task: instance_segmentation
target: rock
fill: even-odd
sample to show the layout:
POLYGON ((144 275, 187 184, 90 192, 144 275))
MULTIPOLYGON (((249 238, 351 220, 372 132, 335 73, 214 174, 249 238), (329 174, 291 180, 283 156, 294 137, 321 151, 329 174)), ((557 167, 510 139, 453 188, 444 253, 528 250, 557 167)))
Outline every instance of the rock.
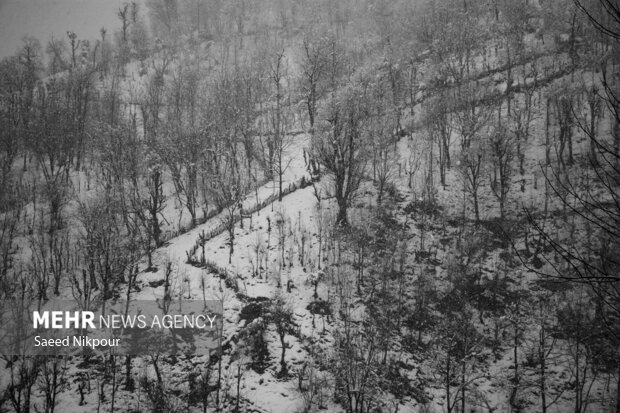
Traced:
POLYGON ((163 279, 155 281, 150 281, 149 284, 150 287, 153 288, 157 288, 164 285, 165 281, 166 280, 163 279))

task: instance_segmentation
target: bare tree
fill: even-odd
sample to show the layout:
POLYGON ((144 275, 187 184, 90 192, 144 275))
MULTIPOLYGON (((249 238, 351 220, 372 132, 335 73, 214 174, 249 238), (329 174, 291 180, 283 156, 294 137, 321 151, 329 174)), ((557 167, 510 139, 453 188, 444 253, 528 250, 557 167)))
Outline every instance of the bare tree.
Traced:
POLYGON ((436 8, 430 17, 434 24, 432 29, 433 39, 431 49, 433 57, 439 68, 439 74, 437 80, 441 83, 451 82, 459 88, 470 73, 473 60, 476 55, 478 46, 483 36, 477 25, 473 21, 473 16, 467 13, 452 12, 449 8, 436 8))
POLYGON ((470 144, 461 154, 460 165, 459 170, 463 180, 464 189, 471 197, 474 209, 475 218, 476 222, 480 222, 479 191, 484 175, 484 169, 487 157, 487 150, 483 141, 477 141, 470 144))
POLYGON ((486 91, 481 87, 474 89, 473 86, 461 89, 455 97, 455 105, 452 118, 457 132, 460 136, 460 143, 461 151, 466 151, 469 147, 476 139, 481 131, 488 123, 492 113, 488 106, 485 106, 483 101, 486 91))
POLYGON ((129 3, 123 3, 122 7, 117 11, 117 16, 121 22, 121 40, 123 45, 127 45, 129 38, 129 29, 131 21, 130 22, 129 3))
POLYGON ((131 255, 131 248, 127 248, 121 220, 121 213, 118 199, 111 194, 104 191, 102 195, 87 202, 80 202, 79 216, 83 227, 80 242, 82 246, 83 264, 90 279, 90 285, 97 285, 103 304, 102 312, 105 312, 105 302, 113 297, 115 288, 121 283, 125 281, 125 273, 130 265, 129 259, 136 257, 131 255))
POLYGON ((149 150, 146 154, 147 159, 142 162, 138 169, 138 172, 132 176, 129 198, 129 203, 135 222, 134 224, 139 223, 143 230, 144 249, 149 259, 149 268, 152 267, 151 258, 152 250, 162 245, 161 232, 162 234, 160 216, 165 206, 166 198, 163 192, 163 171, 162 164, 155 153, 149 150))
POLYGON ((384 64, 376 70, 378 71, 373 82, 372 80, 368 85, 370 108, 368 123, 369 133, 371 140, 373 152, 372 159, 372 175, 373 181, 378 187, 377 203, 381 204, 386 187, 394 176, 397 167, 396 156, 400 126, 400 112, 398 92, 393 68, 388 64, 384 64))
POLYGON ((428 110, 426 122, 429 134, 437 144, 438 148, 440 182, 445 189, 446 186, 446 169, 451 169, 451 163, 450 150, 453 127, 450 116, 450 109, 445 91, 439 95, 436 99, 432 100, 428 110))
POLYGON ((603 107, 603 101, 599 95, 598 87, 595 84, 587 88, 584 84, 585 101, 587 108, 587 114, 582 114, 580 108, 573 108, 573 113, 575 122, 581 131, 583 131, 588 138, 590 145, 590 162, 595 165, 598 163, 598 158, 597 154, 599 150, 597 142, 599 138, 599 123, 603 107))
POLYGON ((362 181, 368 158, 366 143, 367 136, 365 127, 369 113, 366 100, 366 91, 363 84, 353 83, 344 87, 328 99, 320 117, 320 125, 313 141, 313 152, 331 176, 332 183, 329 195, 334 197, 338 205, 338 214, 335 225, 348 226, 347 209, 354 197, 362 181))
POLYGON ((507 196, 511 188, 512 168, 512 162, 514 158, 514 144, 512 135, 504 128, 500 127, 489 136, 489 156, 492 170, 491 171, 490 184, 492 192, 499 201, 500 211, 500 217, 503 221, 505 217, 507 196))
POLYGON ((286 100, 284 95, 283 84, 287 81, 286 64, 284 51, 283 48, 280 52, 276 53, 275 60, 271 65, 270 78, 274 84, 275 92, 275 106, 270 116, 270 137, 271 141, 268 145, 269 159, 272 160, 271 167, 272 171, 278 176, 278 199, 282 202, 283 190, 283 176, 290 163, 285 160, 286 151, 290 143, 287 133, 289 128, 290 117, 289 112, 290 99, 286 100))
POLYGON ((49 58, 48 65, 48 72, 51 74, 55 74, 63 71, 68 68, 67 55, 68 50, 64 39, 57 39, 52 36, 48 42, 46 48, 46 52, 49 58))
POLYGON ((375 158, 376 168, 375 166, 378 187, 377 204, 381 204, 383 200, 383 196, 386 189, 396 175, 397 155, 394 145, 390 142, 389 142, 378 149, 375 158))
POLYGON ((381 398, 378 388, 379 379, 378 374, 378 363, 377 359, 379 350, 377 340, 378 333, 373 323, 360 323, 361 327, 357 328, 352 320, 347 317, 342 320, 343 324, 336 334, 336 346, 337 350, 336 357, 332 366, 332 371, 335 377, 335 393, 338 401, 344 406, 347 411, 354 413, 360 413, 381 405, 381 398))
POLYGON ((436 372, 439 376, 445 394, 446 406, 446 412, 466 411, 468 391, 474 392, 474 384, 485 376, 484 369, 477 356, 482 349, 483 336, 479 333, 476 327, 471 321, 471 308, 461 300, 452 297, 450 304, 445 304, 453 307, 442 310, 445 314, 442 320, 437 323, 434 344, 436 354, 436 372))
MULTIPOLYGON (((538 75, 537 71, 533 65, 532 70, 526 74, 524 69, 523 77, 527 80, 530 76, 534 78, 534 86, 529 86, 525 85, 523 89, 523 95, 522 100, 514 99, 512 109, 509 114, 509 121, 508 128, 514 136, 517 157, 519 162, 519 172, 523 178, 525 172, 524 163, 525 159, 525 155, 523 150, 523 146, 528 140, 530 132, 530 126, 534 116, 533 105, 533 96, 536 89, 536 79, 538 75)), ((523 183, 520 190, 525 191, 523 183)), ((498 110, 501 112, 501 106, 498 110)), ((497 115, 502 116, 501 113, 497 115)))
POLYGON ((556 112, 556 117, 559 128, 558 140, 557 141, 559 146, 557 150, 558 165, 563 168, 567 165, 572 165, 574 161, 573 154, 573 126, 574 120, 573 116, 574 96, 570 92, 568 93, 560 92, 559 96, 555 97, 554 101, 556 112), (564 157, 565 149, 569 149, 565 161, 564 157))
POLYGON ((32 357, 26 357, 22 356, 14 362, 10 363, 9 374, 8 380, 9 384, 6 390, 6 397, 14 411, 24 413, 29 413, 33 409, 32 400, 34 398, 33 389, 39 377, 41 367, 41 363, 40 359, 32 357))
POLYGON ((291 306, 287 302, 285 296, 278 292, 274 298, 269 313, 269 320, 274 323, 279 339, 280 339, 281 351, 280 363, 281 367, 279 374, 282 378, 288 376, 288 368, 285 359, 285 354, 287 346, 285 339, 287 335, 293 333, 295 324, 293 318, 293 311, 291 306))
POLYGON ((245 153, 245 159, 247 166, 248 181, 257 182, 257 172, 253 165, 254 161, 261 162, 261 140, 260 131, 258 125, 261 114, 262 107, 266 98, 267 89, 266 83, 262 81, 264 74, 260 67, 262 67, 262 61, 260 57, 256 57, 246 64, 236 68, 236 78, 235 82, 236 86, 233 92, 235 108, 236 106, 241 114, 239 121, 239 126, 242 143, 245 153))
POLYGON ((285 159, 286 150, 290 143, 287 133, 290 126, 290 99, 286 95, 286 89, 288 81, 287 68, 287 61, 284 49, 280 48, 269 60, 269 72, 270 88, 272 95, 270 100, 265 105, 265 113, 262 122, 264 126, 259 140, 260 148, 260 160, 267 179, 270 180, 277 176, 280 202, 283 194, 283 176, 290 162, 285 159))
POLYGON ((158 154, 171 171, 172 179, 178 199, 190 214, 192 228, 196 225, 199 205, 198 188, 199 167, 207 149, 203 139, 203 132, 199 118, 198 95, 200 91, 199 86, 199 71, 195 62, 179 62, 169 85, 167 123, 163 130, 164 134, 161 145, 157 148, 158 154))
POLYGON ((223 211, 222 222, 228 234, 229 258, 229 264, 232 263, 232 256, 234 252, 235 242, 235 230, 236 224, 240 219, 240 213, 242 209, 242 204, 245 199, 250 186, 243 177, 236 171, 232 165, 232 161, 228 161, 226 166, 218 176, 214 177, 214 183, 212 191, 216 203, 223 211))
POLYGON ((54 413, 58 402, 57 398, 62 392, 68 388, 69 380, 68 382, 67 374, 66 357, 55 358, 57 357, 52 357, 49 359, 41 361, 41 369, 38 382, 39 384, 39 388, 42 392, 44 396, 44 400, 43 407, 45 412, 54 413))
POLYGON ((308 33, 303 36, 301 47, 302 49, 302 74, 300 82, 300 88, 307 110, 311 133, 314 131, 314 126, 317 115, 318 105, 319 100, 323 97, 324 81, 326 74, 326 67, 328 63, 329 46, 321 35, 317 33, 308 33))

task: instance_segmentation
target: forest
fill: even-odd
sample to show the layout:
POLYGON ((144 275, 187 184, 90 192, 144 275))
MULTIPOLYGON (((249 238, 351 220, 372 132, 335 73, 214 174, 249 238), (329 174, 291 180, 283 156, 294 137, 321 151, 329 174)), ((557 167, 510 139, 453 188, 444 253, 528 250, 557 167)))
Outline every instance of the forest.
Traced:
POLYGON ((219 302, 223 310, 217 348, 205 354, 131 356, 99 348, 68 356, 35 356, 0 346, 0 412, 287 412, 406 413, 527 412, 620 413, 620 4, 615 0, 138 0, 119 3, 116 27, 102 27, 96 40, 71 32, 44 40, 26 36, 14 54, 0 60, 0 326, 15 312, 63 299, 86 311, 138 300, 219 302))

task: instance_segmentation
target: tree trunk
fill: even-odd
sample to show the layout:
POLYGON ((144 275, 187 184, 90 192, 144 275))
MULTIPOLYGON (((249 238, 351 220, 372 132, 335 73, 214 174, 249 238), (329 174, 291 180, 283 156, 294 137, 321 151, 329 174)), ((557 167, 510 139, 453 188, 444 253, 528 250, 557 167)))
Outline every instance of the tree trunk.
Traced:
POLYGON ((450 355, 448 353, 447 357, 446 366, 446 380, 445 384, 446 388, 446 397, 447 413, 452 413, 451 395, 450 390, 451 378, 450 374, 451 374, 450 366, 451 367, 450 359, 450 355))
POLYGON ((337 200, 338 206, 338 212, 336 221, 336 225, 341 227, 345 227, 348 226, 347 211, 347 204, 346 200, 342 198, 338 198, 337 200))
POLYGON ((474 207, 475 215, 475 219, 476 223, 479 223, 480 219, 479 208, 479 204, 477 190, 475 190, 473 194, 474 207))
POLYGON ((547 413, 546 394, 546 359, 545 336, 544 338, 545 332, 544 326, 539 333, 539 349, 538 353, 540 362, 540 381, 539 385, 541 396, 541 413, 547 413))
POLYGON ((280 159, 279 164, 280 162, 279 169, 279 192, 278 201, 281 202, 282 202, 283 194, 283 175, 284 171, 282 171, 281 162, 282 164, 281 156, 280 154, 280 159))
MULTIPOLYGON (((592 100, 590 103, 590 143, 591 163, 594 165, 598 165, 597 152, 596 134, 597 112, 596 105, 596 101, 592 100)), ((595 95, 592 99, 596 99, 595 95)))
POLYGON ((285 336, 283 333, 280 337, 281 346, 282 350, 281 355, 281 373, 286 376, 287 370, 285 359, 285 353, 286 349, 285 336))
POLYGON ((237 384, 236 388, 237 392, 236 405, 235 411, 239 412, 240 394, 241 371, 241 363, 238 363, 237 380, 237 384))
POLYGON ((620 362, 618 362, 618 380, 616 383, 616 413, 620 413, 620 362))
POLYGON ((466 390, 465 381, 465 370, 466 368, 464 360, 462 363, 461 380, 461 413, 465 413, 466 400, 465 397, 466 390))
POLYGON ((614 143, 613 148, 613 152, 615 156, 617 166, 619 161, 620 163, 620 120, 616 118, 612 118, 613 126, 613 141, 614 143))
POLYGON ((127 355, 125 361, 126 374, 125 385, 125 389, 129 391, 133 391, 134 390, 134 386, 133 379, 131 376, 131 356, 127 355))
POLYGON ((234 252, 234 238, 235 240, 234 231, 234 226, 230 232, 229 230, 229 264, 231 264, 232 260, 232 256, 234 252))

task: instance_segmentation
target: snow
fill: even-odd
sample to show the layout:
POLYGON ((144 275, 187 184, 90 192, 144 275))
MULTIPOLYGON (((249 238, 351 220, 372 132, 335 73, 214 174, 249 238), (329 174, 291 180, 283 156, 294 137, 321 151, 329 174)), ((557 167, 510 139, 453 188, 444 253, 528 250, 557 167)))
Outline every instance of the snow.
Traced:
MULTIPOLYGON (((225 390, 236 398, 237 361, 232 355, 239 345, 238 336, 247 325, 240 317, 241 310, 252 300, 271 299, 281 290, 291 306, 298 334, 286 334, 286 362, 291 373, 289 380, 278 378, 281 349, 278 335, 273 325, 268 325, 265 336, 268 346, 270 362, 265 373, 259 374, 243 365, 240 383, 240 394, 245 408, 261 412, 294 412, 303 409, 303 401, 294 376, 311 357, 309 353, 315 344, 326 353, 331 352, 335 341, 333 333, 338 327, 338 318, 311 314, 307 307, 315 301, 331 301, 335 308, 334 275, 328 258, 319 264, 319 226, 331 227, 336 208, 331 200, 317 201, 314 187, 300 188, 243 219, 243 227, 235 224, 235 251, 229 259, 228 234, 223 231, 204 242, 205 258, 209 266, 200 267, 201 246, 187 259, 202 233, 213 233, 225 219, 224 212, 184 233, 179 229, 189 227, 189 216, 171 196, 174 190, 168 179, 164 190, 169 200, 163 214, 166 244, 153 253, 153 263, 157 270, 146 272, 146 258, 141 259, 138 280, 140 291, 132 294, 132 299, 152 300, 164 297, 164 286, 153 288, 148 283, 162 280, 167 262, 172 264, 172 294, 198 300, 204 298, 222 301, 224 310, 223 344, 231 347, 223 356, 225 390), (300 263, 300 233, 306 230, 308 238, 304 247, 305 264, 300 263), (232 285, 222 278, 219 270, 224 270, 232 285), (318 300, 314 297, 314 282, 318 282, 318 300)), ((463 219, 471 224, 474 211, 465 199, 458 167, 458 136, 453 136, 451 150, 453 166, 447 173, 445 189, 439 185, 436 171, 434 188, 438 204, 443 208, 436 218, 404 213, 404 209, 411 201, 419 200, 424 189, 423 173, 429 167, 422 158, 411 189, 405 167, 418 143, 428 139, 424 130, 418 128, 425 106, 417 105, 415 119, 404 118, 403 123, 413 126, 411 136, 402 138, 398 144, 400 174, 395 177, 395 187, 403 198, 394 209, 397 221, 409 226, 405 242, 406 264, 411 273, 410 284, 423 274, 434 277, 439 288, 448 285, 449 266, 461 259, 457 242, 476 242, 485 228, 463 234, 449 221, 463 219), (429 252, 428 257, 418 257, 419 252, 429 252)), ((545 103, 537 92, 533 105, 535 114, 530 129, 530 137, 525 146, 525 173, 521 175, 515 170, 507 207, 508 217, 520 231, 526 221, 521 207, 538 207, 545 198, 545 182, 542 166, 545 159, 545 103)), ((501 411, 507 410, 513 359, 509 349, 501 348, 498 357, 490 363, 489 369, 472 385, 488 404, 476 407, 485 412, 490 405, 501 411)), ((526 286, 537 278, 533 273, 506 264, 502 254, 512 250, 509 245, 474 251, 482 256, 480 266, 483 277, 506 276, 526 286)), ((549 86, 541 86, 542 97, 553 87, 571 81, 574 74, 561 74, 562 58, 543 53, 528 64, 543 67, 555 66, 547 73, 539 72, 535 78, 526 75, 523 67, 514 68, 513 87, 545 81, 545 76, 558 75, 549 86)), ((284 177, 284 187, 310 180, 302 154, 310 146, 310 137, 303 133, 294 136, 285 156, 290 163, 284 177)), ((206 356, 160 364, 170 388, 187 388, 182 375, 191 369, 202 371, 206 356)), ((371 218, 365 208, 376 207, 376 190, 367 182, 361 190, 362 195, 350 212, 353 221, 359 223, 371 218)), ((498 204, 488 184, 480 188, 480 209, 482 221, 490 225, 499 215, 498 204)), ((273 197, 277 190, 276 182, 269 182, 249 194, 242 204, 247 211, 273 197)), ((414 356, 396 347, 388 349, 390 355, 402 354, 407 364, 415 367, 408 375, 412 383, 420 373, 434 374, 432 362, 419 363, 414 356)), ((128 408, 144 408, 146 396, 139 390, 133 394, 121 390, 116 405, 128 408)), ((561 355, 566 354, 565 342, 556 349, 558 362, 550 368, 554 386, 559 386, 568 369, 561 355)), ((83 407, 76 406, 76 382, 61 395, 57 411, 83 411, 83 407)), ((436 381, 428 384, 432 400, 430 408, 440 412, 446 409, 441 385, 436 381)), ((504 93, 507 87, 504 72, 498 72, 476 80, 493 85, 495 92, 504 93)), ((139 90, 143 81, 136 61, 128 66, 125 83, 139 90)), ((355 322, 363 320, 366 309, 362 299, 351 292, 353 300, 351 315, 355 322)), ((96 191, 84 189, 87 178, 82 172, 71 176, 83 200, 96 191)), ((152 365, 146 359, 134 359, 134 371, 154 376, 152 365)), ((401 400, 397 412, 422 411, 414 400, 401 400)), ((571 402, 568 393, 548 411, 565 412, 571 402)), ((29 240, 23 236, 19 241, 21 260, 29 261, 29 240)), ((588 149, 585 141, 575 138, 575 153, 582 156, 588 149)), ((97 390, 86 394, 87 407, 93 409, 97 404, 97 390)), ((565 224, 553 217, 547 221, 559 231, 566 232, 565 224)), ((71 361, 71 375, 90 372, 88 367, 78 367, 71 361)), ((327 411, 340 411, 340 407, 328 396, 327 411)), ((562 205, 556 198, 549 202, 549 211, 557 211, 562 205)), ((604 383, 597 381, 594 388, 598 395, 605 394, 604 383)), ((592 81, 591 73, 578 73, 587 85, 592 81)), ((25 221, 33 219, 33 206, 29 205, 25 214, 25 221)), ((0 14, 11 8, 14 1, 0 4, 0 14)), ((75 205, 68 205, 69 220, 74 220, 75 205)), ((525 248, 524 239, 515 240, 517 251, 525 248)), ((500 52, 489 57, 492 63, 500 62, 500 52)), ((592 403, 591 412, 607 407, 592 403)), ((63 296, 70 297, 69 285, 64 285, 63 296)), ((326 379, 333 388, 333 377, 325 372, 326 379)), ((538 330, 533 327, 528 338, 532 340, 538 330)), ((93 383, 98 379, 97 373, 91 371, 93 383)), ((316 186, 328 185, 325 177, 316 186)), ((524 98, 517 92, 514 103, 524 98)), ((530 370, 528 380, 535 380, 535 375, 530 370)), ((479 70, 483 64, 481 59, 475 62, 479 70)), ((298 67, 292 62, 290 69, 297 72, 298 67)), ((582 174, 582 170, 572 170, 572 175, 582 174)), ((349 288, 354 280, 344 279, 349 288)), ((429 81, 421 80, 419 85, 429 85, 429 81)), ((529 348, 520 349, 521 358, 529 348)))

